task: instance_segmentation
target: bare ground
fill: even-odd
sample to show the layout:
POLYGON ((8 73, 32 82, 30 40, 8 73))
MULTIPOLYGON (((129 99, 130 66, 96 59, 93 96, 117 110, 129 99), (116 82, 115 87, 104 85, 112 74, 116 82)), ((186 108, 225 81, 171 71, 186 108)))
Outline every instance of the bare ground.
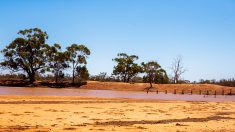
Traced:
POLYGON ((109 99, 99 98, 77 97, 59 97, 53 96, 47 97, 39 96, 41 97, 31 96, 0 96, 0 132, 11 131, 36 131, 40 132, 55 131, 126 131, 130 132, 147 131, 196 131, 235 131, 235 102, 203 102, 181 101, 167 101, 145 100, 123 99, 109 99))
POLYGON ((185 93, 200 94, 215 94, 219 95, 223 94, 228 95, 230 94, 235 95, 235 87, 229 87, 217 85, 209 84, 153 84, 153 88, 149 89, 150 85, 147 83, 137 83, 131 84, 133 83, 112 82, 104 82, 92 81, 88 81, 86 85, 81 86, 82 89, 87 89, 106 90, 111 90, 130 91, 146 91, 148 90, 154 92, 158 91, 159 92, 168 92, 180 94, 185 93))

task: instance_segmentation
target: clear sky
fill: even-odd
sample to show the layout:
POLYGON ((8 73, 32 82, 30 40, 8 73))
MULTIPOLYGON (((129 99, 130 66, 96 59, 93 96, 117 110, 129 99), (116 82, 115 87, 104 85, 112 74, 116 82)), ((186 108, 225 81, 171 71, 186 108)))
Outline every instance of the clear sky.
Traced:
POLYGON ((125 52, 129 54, 137 54, 140 58, 138 62, 153 60, 157 60, 170 75, 171 73, 169 68, 174 58, 179 55, 183 56, 183 62, 187 72, 182 76, 187 80, 212 79, 230 78, 235 77, 235 0, 0 0, 0 49, 2 49, 13 40, 17 37, 17 32, 22 29, 38 27, 48 32, 49 36, 48 44, 59 43, 64 48, 73 43, 84 44, 89 47, 92 53, 88 60, 88 67, 91 74, 96 74, 103 72, 111 73, 115 63, 111 60, 120 52, 125 52))

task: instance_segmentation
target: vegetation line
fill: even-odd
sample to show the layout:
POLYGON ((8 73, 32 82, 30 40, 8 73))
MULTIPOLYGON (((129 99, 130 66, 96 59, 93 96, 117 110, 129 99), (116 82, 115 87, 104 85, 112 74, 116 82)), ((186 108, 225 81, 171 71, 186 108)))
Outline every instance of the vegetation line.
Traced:
MULTIPOLYGON (((21 30, 18 33, 19 37, 15 39, 0 52, 4 55, 4 59, 0 63, 1 70, 10 71, 11 74, 0 74, 0 85, 21 86, 36 86, 35 84, 40 81, 40 85, 54 87, 80 86, 86 84, 86 80, 105 81, 110 81, 130 83, 141 82, 148 83, 150 84, 149 89, 153 87, 152 83, 161 84, 167 84, 172 83, 174 84, 187 83, 191 82, 182 79, 182 74, 186 72, 186 70, 183 66, 181 57, 177 57, 173 62, 171 68, 173 74, 169 78, 167 73, 157 61, 142 62, 141 65, 135 62, 140 58, 136 55, 129 55, 125 53, 118 53, 116 58, 112 59, 116 64, 113 69, 113 73, 108 77, 106 73, 102 73, 96 76, 90 76, 86 66, 88 57, 91 53, 88 47, 82 44, 71 44, 71 46, 66 47, 66 51, 62 51, 61 47, 58 43, 50 45, 46 43, 49 37, 47 33, 38 28, 33 28, 29 29, 21 30), (71 73, 65 75, 65 70, 71 68, 71 73)), ((208 83, 219 84, 229 86, 235 86, 235 82, 234 78, 229 80, 220 80, 219 82, 207 80, 201 80, 200 83, 208 83)))

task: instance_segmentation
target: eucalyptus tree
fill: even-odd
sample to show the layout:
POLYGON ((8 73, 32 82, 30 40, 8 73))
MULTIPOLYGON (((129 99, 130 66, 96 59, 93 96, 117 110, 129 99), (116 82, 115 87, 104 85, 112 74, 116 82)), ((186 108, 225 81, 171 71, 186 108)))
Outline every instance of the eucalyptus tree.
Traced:
POLYGON ((165 70, 163 69, 162 69, 158 71, 154 80, 154 83, 159 84, 168 84, 169 82, 169 78, 165 70))
POLYGON ((143 71, 146 75, 145 77, 150 84, 150 88, 152 88, 152 83, 159 78, 156 78, 161 74, 162 74, 166 73, 164 69, 162 69, 160 65, 155 61, 151 61, 146 63, 142 62, 143 71))
POLYGON ((79 67, 77 66, 86 65, 87 63, 86 58, 87 60, 87 58, 90 54, 90 50, 84 45, 72 44, 71 46, 67 47, 67 52, 69 56, 69 61, 71 62, 72 66, 72 74, 73 80, 72 78, 72 83, 74 83, 75 79, 75 77, 76 73, 75 73, 77 68, 79 67))
POLYGON ((44 72, 45 70, 45 66, 48 59, 47 53, 48 49, 48 45, 45 43, 48 38, 48 37, 47 33, 38 28, 33 28, 29 29, 21 30, 18 32, 19 36, 8 45, 1 51, 4 55, 4 59, 0 64, 3 67, 8 68, 13 71, 15 72, 20 71, 22 71, 27 74, 28 79, 32 84, 35 80, 35 74, 38 72, 44 72))
POLYGON ((57 84, 59 79, 63 78, 64 75, 63 70, 69 67, 68 61, 69 59, 68 53, 66 52, 61 52, 61 46, 58 44, 54 44, 54 45, 48 48, 49 49, 48 52, 49 61, 48 62, 48 67, 53 74, 54 72, 55 81, 57 84))
POLYGON ((128 55, 125 53, 119 53, 116 58, 113 59, 117 64, 118 65, 114 66, 113 73, 113 75, 118 76, 124 81, 122 82, 129 82, 131 79, 132 78, 142 71, 141 65, 140 67, 137 63, 134 62, 137 60, 138 60, 138 56, 134 55, 128 55))

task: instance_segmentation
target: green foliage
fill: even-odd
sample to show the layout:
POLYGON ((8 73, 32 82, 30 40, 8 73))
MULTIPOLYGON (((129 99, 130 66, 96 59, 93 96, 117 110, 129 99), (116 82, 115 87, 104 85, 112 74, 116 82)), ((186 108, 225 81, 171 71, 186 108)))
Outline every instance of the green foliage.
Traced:
POLYGON ((152 84, 153 82, 158 83, 168 83, 169 80, 166 74, 166 71, 163 69, 161 67, 158 63, 154 61, 151 61, 146 63, 142 62, 143 71, 146 75, 143 78, 144 82, 149 82, 150 84, 150 88, 152 88, 152 84))
POLYGON ((138 56, 134 55, 130 55, 130 56, 125 53, 119 53, 117 56, 119 57, 112 59, 118 64, 114 67, 113 74, 113 75, 118 76, 124 81, 122 82, 128 82, 135 76, 142 71, 141 65, 140 67, 137 63, 134 63, 134 61, 138 60, 138 56))
POLYGON ((76 69, 77 74, 78 78, 78 82, 81 82, 87 80, 89 77, 89 73, 86 67, 87 66, 78 66, 76 69))
POLYGON ((4 55, 4 61, 0 63, 1 66, 4 67, 11 69, 13 71, 24 71, 27 75, 31 83, 35 81, 35 76, 36 72, 44 72, 45 70, 45 66, 48 59, 47 54, 48 48, 49 46, 45 43, 48 38, 48 37, 47 33, 38 28, 34 28, 32 29, 20 30, 18 33, 20 36, 13 41, 1 51, 4 55))
POLYGON ((48 55, 49 59, 48 66, 49 64, 49 69, 53 74, 54 72, 55 82, 57 83, 63 79, 64 75, 63 70, 69 67, 68 61, 69 59, 69 55, 68 57, 67 52, 60 52, 61 48, 59 44, 54 44, 54 45, 48 48, 48 55))
MULTIPOLYGON (((86 67, 87 62, 87 58, 90 54, 90 50, 84 45, 73 44, 65 49, 68 49, 63 52, 59 44, 55 44, 51 46, 45 43, 48 38, 47 33, 38 28, 29 29, 21 30, 18 33, 20 36, 13 41, 8 45, 1 51, 4 56, 4 61, 0 62, 0 66, 3 67, 8 68, 14 72, 19 72, 25 74, 31 83, 35 81, 35 76, 42 78, 41 73, 50 72, 54 73, 55 82, 57 83, 66 77, 69 81, 69 75, 65 76, 63 70, 70 67, 72 68, 72 82, 74 83, 76 76, 78 79, 78 81, 83 81, 89 79, 89 73, 86 67)), ((169 80, 165 72, 157 62, 142 63, 142 67, 135 62, 139 57, 135 55, 128 55, 125 53, 119 53, 116 58, 112 59, 118 64, 114 67, 112 76, 107 76, 106 72, 99 75, 90 78, 94 80, 107 81, 119 81, 128 82, 132 81, 137 82, 142 82, 141 77, 136 77, 138 73, 145 72, 147 76, 144 76, 143 80, 152 83, 152 82, 159 83, 168 83, 169 80)), ((51 76, 47 78, 53 78, 51 76)))
POLYGON ((66 53, 69 57, 68 61, 69 60, 72 64, 73 78, 73 84, 75 79, 75 74, 76 70, 78 67, 79 66, 83 64, 83 65, 87 64, 87 61, 86 60, 89 55, 90 55, 90 51, 86 46, 82 45, 72 44, 71 46, 67 47, 67 51, 66 53))
POLYGON ((157 73, 154 80, 154 83, 159 84, 168 84, 169 83, 169 79, 165 70, 164 69, 160 69, 157 73))

